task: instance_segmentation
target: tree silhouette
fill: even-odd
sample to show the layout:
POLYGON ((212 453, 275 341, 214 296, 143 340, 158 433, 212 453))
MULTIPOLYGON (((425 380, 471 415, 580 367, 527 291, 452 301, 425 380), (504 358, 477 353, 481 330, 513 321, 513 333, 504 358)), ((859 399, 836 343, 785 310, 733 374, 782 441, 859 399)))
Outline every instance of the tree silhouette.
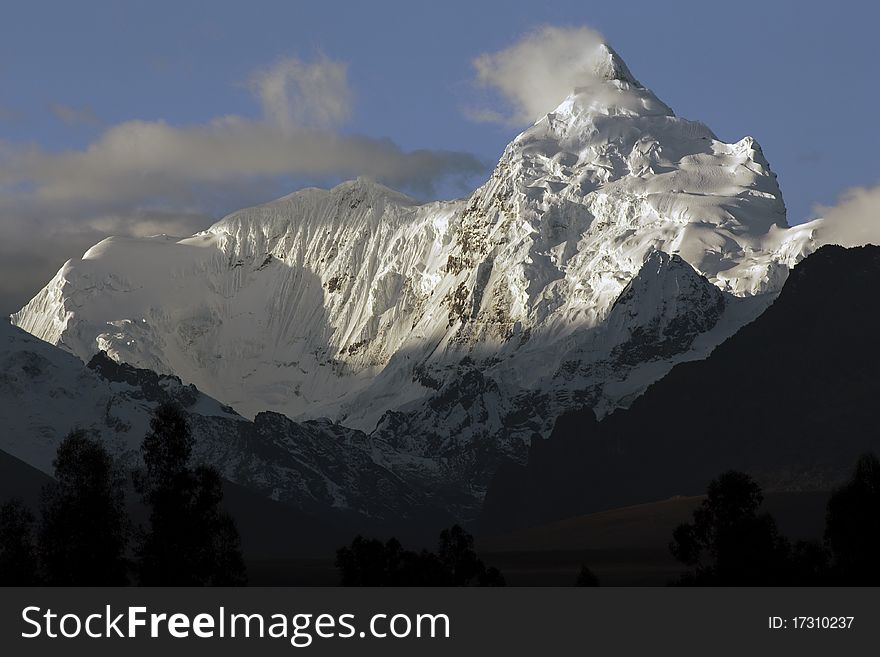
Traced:
POLYGON ((391 586, 449 586, 450 582, 448 574, 437 555, 426 550, 421 550, 420 552, 404 551, 401 557, 397 571, 389 581, 391 586))
POLYGON ((337 551, 336 566, 340 572, 342 586, 504 586, 503 575, 494 567, 486 567, 473 550, 473 538, 457 525, 440 533, 438 554, 423 550, 418 553, 404 549, 398 540, 393 538, 384 543, 378 540, 357 536, 349 546, 343 547, 337 551))
POLYGON ((478 578, 485 567, 475 553, 473 537, 462 529, 458 524, 442 531, 439 538, 438 556, 444 568, 449 575, 452 586, 467 586, 478 578))
POLYGON ((150 432, 146 435, 142 445, 142 454, 150 484, 156 487, 171 486, 174 480, 187 470, 194 444, 194 440, 185 414, 178 406, 171 404, 162 404, 156 408, 150 422, 150 432))
POLYGON ((189 464, 193 446, 193 438, 184 412, 176 405, 164 404, 157 408, 151 420, 151 430, 145 438, 142 449, 146 469, 136 482, 145 502, 151 507, 149 527, 141 538, 139 549, 139 581, 143 585, 242 585, 245 581, 245 569, 240 547, 240 539, 233 519, 219 508, 223 498, 222 481, 216 470, 203 466, 192 469, 189 464))
POLYGON ((56 482, 43 488, 42 517, 39 534, 39 552, 47 582, 52 585, 118 586, 127 584, 127 564, 125 553, 128 537, 128 524, 124 510, 123 479, 113 467, 112 460, 101 443, 86 436, 85 432, 77 430, 70 433, 59 445, 54 463, 56 482))
POLYGON ((438 555, 440 561, 449 578, 451 586, 504 586, 504 581, 500 571, 494 568, 487 568, 483 562, 476 556, 473 537, 462 529, 458 524, 450 528, 442 531, 439 538, 438 555))
POLYGON ((346 546, 337 550, 335 564, 340 573, 342 586, 381 586, 390 579, 390 572, 393 571, 394 554, 401 549, 399 542, 393 538, 388 541, 387 545, 378 540, 365 538, 359 534, 353 540, 350 546, 346 546))
POLYGON ((830 568, 830 553, 823 545, 816 541, 797 541, 792 549, 789 565, 789 584, 793 585, 804 586, 831 585, 836 584, 833 577, 833 573, 830 568))
POLYGON ((597 577, 590 568, 585 565, 582 565, 575 582, 575 586, 582 587, 597 587, 600 585, 597 577))
POLYGON ((40 583, 37 558, 33 535, 34 517, 30 510, 18 499, 14 499, 0 507, 0 586, 32 586, 40 583))
POLYGON ((837 583, 848 585, 880 585, 880 485, 880 462, 874 454, 865 454, 858 459, 853 476, 849 482, 834 492, 827 505, 825 538, 833 559, 833 573, 837 583))
POLYGON ((337 550, 336 565, 340 572, 342 586, 433 586, 444 585, 446 574, 436 556, 425 551, 418 553, 405 550, 397 539, 393 538, 384 543, 379 540, 357 536, 349 546, 337 550))
POLYGON ((678 583, 686 585, 771 585, 788 583, 792 578, 791 550, 788 541, 779 534, 775 521, 767 514, 757 514, 763 498, 760 488, 747 474, 729 470, 709 484, 706 500, 694 511, 692 523, 680 525, 674 532, 670 548, 676 559, 693 568, 678 583))

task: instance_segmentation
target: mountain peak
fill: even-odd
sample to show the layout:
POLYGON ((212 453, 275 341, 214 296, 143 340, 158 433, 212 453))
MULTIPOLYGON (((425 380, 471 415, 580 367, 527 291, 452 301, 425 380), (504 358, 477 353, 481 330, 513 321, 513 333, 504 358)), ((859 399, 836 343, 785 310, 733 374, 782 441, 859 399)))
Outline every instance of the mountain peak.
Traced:
POLYGON ((634 77, 626 64, 617 52, 608 44, 602 43, 598 47, 594 65, 594 72, 599 79, 605 81, 615 81, 624 82, 642 89, 641 83, 634 77))
POLYGON ((646 258, 641 268, 618 297, 605 324, 612 355, 618 363, 632 364, 654 360, 667 360, 689 350, 698 336, 712 329, 718 321, 726 306, 725 294, 711 283, 678 255, 654 250, 646 258))
MULTIPOLYGON (((585 65, 586 70, 579 83, 551 114, 562 117, 584 117, 588 118, 599 115, 649 116, 674 116, 672 109, 660 100, 657 96, 638 81, 618 53, 609 45, 603 43, 598 45, 585 65)), ((575 129, 583 133, 583 125, 575 129)))
POLYGON ((403 193, 386 186, 372 178, 364 176, 358 176, 356 179, 345 181, 337 185, 330 190, 330 194, 341 195, 358 195, 364 197, 380 197, 392 199, 405 204, 410 204, 415 203, 415 200, 403 193))

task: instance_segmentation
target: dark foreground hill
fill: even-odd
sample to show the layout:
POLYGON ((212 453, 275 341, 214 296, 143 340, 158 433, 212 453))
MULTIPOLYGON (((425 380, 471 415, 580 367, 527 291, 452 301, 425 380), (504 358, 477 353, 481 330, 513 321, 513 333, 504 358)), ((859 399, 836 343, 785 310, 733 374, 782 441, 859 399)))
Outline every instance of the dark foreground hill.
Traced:
POLYGON ((599 423, 587 408, 560 417, 549 440, 533 442, 527 466, 506 465, 498 472, 487 497, 481 524, 484 533, 496 533, 517 527, 533 526, 556 519, 674 496, 699 494, 716 474, 731 468, 750 472, 766 490, 828 490, 846 477, 859 453, 880 449, 880 341, 880 306, 875 291, 880 288, 880 247, 870 246, 851 249, 827 245, 796 266, 774 305, 715 350, 706 360, 680 364, 626 409, 617 411, 599 423))
POLYGON ((52 478, 4 451, 0 450, 0 504, 14 498, 19 499, 32 508, 36 509, 39 503, 42 486, 52 482, 52 478))
MULTIPOLYGON (((275 560, 285 558, 303 558, 332 555, 335 549, 356 532, 370 529, 358 525, 356 516, 351 518, 352 527, 346 526, 341 518, 336 518, 337 524, 321 521, 288 504, 268 499, 259 493, 225 480, 223 486, 223 508, 233 516, 241 536, 243 552, 248 560, 275 560)), ((41 493, 44 487, 53 483, 53 478, 0 449, 0 505, 15 498, 22 501, 39 517, 41 493)), ((128 486, 126 493, 128 511, 134 524, 146 522, 147 514, 135 492, 128 486)), ((381 533, 381 527, 372 530, 381 533)))

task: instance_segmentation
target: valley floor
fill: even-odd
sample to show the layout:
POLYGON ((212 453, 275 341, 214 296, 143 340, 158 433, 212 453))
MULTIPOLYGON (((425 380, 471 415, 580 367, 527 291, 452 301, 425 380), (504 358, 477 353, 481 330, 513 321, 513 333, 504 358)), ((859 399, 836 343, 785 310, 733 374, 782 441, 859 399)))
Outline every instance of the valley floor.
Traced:
MULTIPOLYGON (((486 563, 501 569, 509 586, 572 586, 582 565, 589 566, 605 586, 663 586, 682 572, 682 566, 670 554, 668 545, 676 525, 689 521, 703 496, 677 498, 611 510, 563 520, 542 526, 478 540, 478 553, 486 563)), ((763 509, 776 519, 782 533, 791 539, 821 540, 829 493, 821 491, 767 493, 763 509)), ((248 567, 250 585, 336 586, 339 577, 331 559, 300 559, 249 560, 248 567)))

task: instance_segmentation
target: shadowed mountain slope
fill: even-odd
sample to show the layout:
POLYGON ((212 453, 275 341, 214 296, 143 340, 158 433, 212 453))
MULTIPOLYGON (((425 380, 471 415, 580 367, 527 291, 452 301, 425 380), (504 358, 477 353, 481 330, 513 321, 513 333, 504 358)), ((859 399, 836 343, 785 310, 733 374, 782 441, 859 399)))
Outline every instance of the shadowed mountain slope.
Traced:
POLYGON ((488 495, 483 517, 483 530, 494 531, 678 495, 699 494, 720 471, 732 468, 750 472, 766 490, 827 490, 843 480, 860 452, 880 449, 877 370, 880 363, 880 306, 871 293, 880 283, 880 247, 870 246, 849 249, 826 245, 796 266, 775 303, 758 318, 714 350, 707 360, 679 364, 630 406, 598 422, 590 409, 562 415, 548 441, 534 441, 526 468, 509 464, 498 472, 488 495))

